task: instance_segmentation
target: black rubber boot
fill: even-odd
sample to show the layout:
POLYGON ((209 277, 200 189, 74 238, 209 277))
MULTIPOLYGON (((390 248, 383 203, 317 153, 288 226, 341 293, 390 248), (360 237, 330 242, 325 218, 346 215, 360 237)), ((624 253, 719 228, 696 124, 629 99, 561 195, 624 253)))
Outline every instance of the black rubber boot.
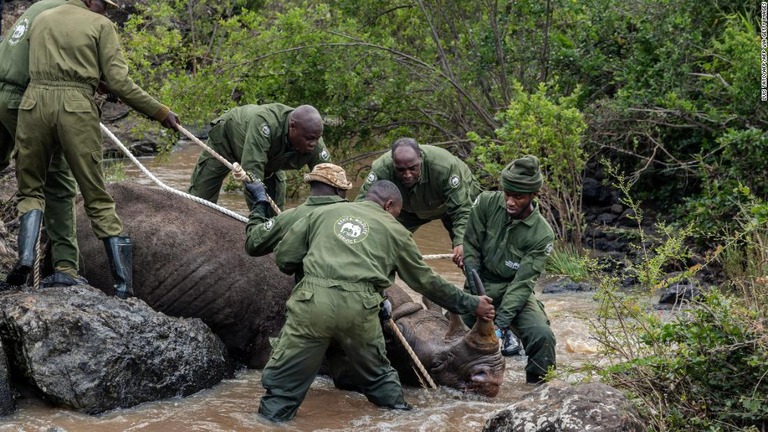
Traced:
POLYGON ((507 357, 516 355, 521 352, 521 343, 513 332, 509 328, 503 332, 502 339, 502 346, 501 351, 502 355, 507 357))
POLYGON ((538 375, 539 374, 528 372, 526 370, 526 383, 529 384, 536 385, 540 385, 544 383, 545 382, 543 377, 538 375))
POLYGON ((112 236, 104 239, 105 247, 110 266, 115 283, 114 286, 118 298, 125 299, 134 295, 132 287, 132 245, 130 237, 124 236, 112 236))
POLYGON ((88 284, 88 281, 84 277, 80 276, 73 278, 65 273, 57 271, 50 275, 46 277, 41 281, 44 288, 60 286, 70 286, 88 284))
POLYGON ((9 273, 6 279, 7 284, 18 286, 24 285, 34 265, 36 256, 36 246, 40 230, 40 225, 43 213, 41 210, 32 210, 22 215, 20 219, 20 227, 18 235, 18 250, 19 258, 15 266, 9 273))

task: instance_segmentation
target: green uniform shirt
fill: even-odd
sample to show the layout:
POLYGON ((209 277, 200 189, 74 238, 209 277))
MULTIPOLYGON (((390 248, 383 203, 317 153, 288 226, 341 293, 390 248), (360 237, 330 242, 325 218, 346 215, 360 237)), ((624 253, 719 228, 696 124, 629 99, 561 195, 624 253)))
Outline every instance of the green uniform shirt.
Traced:
POLYGON ((299 169, 305 166, 311 168, 320 163, 331 162, 330 155, 321 137, 312 153, 304 154, 298 153, 288 141, 289 123, 288 115, 295 109, 282 104, 274 103, 262 105, 245 105, 231 109, 211 123, 214 127, 209 133, 209 138, 229 161, 239 161, 244 170, 253 174, 259 179, 265 179, 280 170, 299 169))
POLYGON ((373 162, 371 171, 358 193, 356 201, 361 201, 365 196, 370 186, 378 180, 389 180, 397 185, 403 197, 403 212, 411 213, 423 220, 437 220, 448 214, 453 222, 453 247, 461 245, 472 201, 482 190, 466 164, 446 150, 430 145, 421 145, 421 172, 419 182, 409 189, 396 177, 391 151, 384 154, 373 162))
POLYGON ((509 217, 507 213, 504 192, 497 191, 481 193, 473 205, 468 221, 464 238, 464 264, 469 268, 476 268, 484 284, 502 284, 506 285, 501 306, 496 309, 495 324, 500 328, 507 328, 511 321, 524 305, 533 291, 535 282, 542 273, 553 247, 554 233, 550 226, 542 216, 537 205, 532 214, 524 220, 516 220, 509 217))
POLYGON ((161 121, 167 116, 169 109, 153 98, 133 82, 128 73, 128 68, 118 38, 114 24, 107 18, 88 9, 81 0, 68 0, 65 4, 54 10, 43 11, 32 24, 29 36, 30 49, 29 70, 31 81, 46 84, 61 82, 77 83, 87 85, 95 89, 101 79, 105 81, 112 92, 128 105, 145 115, 161 121))
POLYGON ((253 211, 246 226, 246 237, 245 248, 247 253, 252 256, 261 256, 272 252, 288 230, 300 219, 320 206, 344 202, 348 201, 336 195, 332 196, 311 196, 301 205, 295 208, 287 210, 272 218, 267 218, 257 211, 253 211))
POLYGON ((67 3, 67 0, 42 0, 30 6, 17 20, 15 24, 8 33, 6 38, 0 42, 0 86, 7 90, 10 86, 19 94, 14 106, 8 108, 17 108, 23 93, 29 82, 29 31, 33 21, 42 12, 67 3))
POLYGON ((296 222, 278 245, 275 254, 275 260, 281 271, 290 274, 303 268, 305 275, 325 280, 329 284, 345 288, 363 283, 368 284, 380 292, 392 285, 396 272, 409 286, 442 307, 455 313, 470 313, 476 310, 480 298, 466 294, 439 276, 424 262, 418 249, 409 232, 377 204, 369 200, 341 206, 327 206, 319 208, 296 222))

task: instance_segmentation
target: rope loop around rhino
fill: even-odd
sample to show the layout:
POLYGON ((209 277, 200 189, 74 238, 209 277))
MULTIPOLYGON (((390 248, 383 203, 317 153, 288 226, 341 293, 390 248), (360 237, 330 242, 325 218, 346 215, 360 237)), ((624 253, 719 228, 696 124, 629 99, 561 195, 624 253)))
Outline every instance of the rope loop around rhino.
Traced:
MULTIPOLYGON (((206 200, 178 190, 166 185, 149 171, 113 133, 102 123, 100 123, 100 128, 107 136, 151 181, 161 188, 173 194, 193 201, 218 211, 244 223, 248 223, 248 218, 219 205, 206 200)), ((433 254, 421 256, 425 260, 452 258, 453 254, 433 254)))
POLYGON ((102 123, 100 124, 101 129, 126 156, 151 180, 162 189, 174 194, 193 201, 218 211, 247 224, 248 218, 219 205, 192 195, 178 190, 166 185, 151 173, 109 129, 102 123))

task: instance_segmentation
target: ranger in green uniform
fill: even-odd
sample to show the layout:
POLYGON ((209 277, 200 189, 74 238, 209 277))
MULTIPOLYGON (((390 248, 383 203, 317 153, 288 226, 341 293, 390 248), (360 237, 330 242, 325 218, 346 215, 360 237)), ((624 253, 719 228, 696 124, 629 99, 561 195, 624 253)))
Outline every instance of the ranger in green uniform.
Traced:
MULTIPOLYGON (((501 173, 501 185, 504 191, 484 192, 479 196, 472 207, 464 238, 464 264, 468 277, 467 288, 473 293, 474 284, 469 276, 472 270, 477 270, 488 295, 493 298, 497 313, 494 322, 501 333, 504 353, 510 340, 505 334, 511 329, 521 338, 528 360, 526 371, 527 382, 536 383, 541 381, 548 368, 556 366, 555 349, 556 342, 543 306, 534 296, 534 284, 543 271, 553 246, 554 236, 553 230, 542 216, 533 198, 543 184, 537 158, 526 156, 507 165, 501 173)), ((466 313, 463 320, 470 325, 475 319, 466 313)))
POLYGON ((356 200, 363 200, 370 185, 379 180, 388 180, 394 182, 400 190, 403 197, 403 210, 397 219, 412 233, 422 225, 439 218, 450 234, 454 254, 453 259, 458 266, 462 263, 462 244, 464 232, 472 201, 481 192, 481 188, 465 163, 444 149, 428 145, 419 146, 413 138, 402 138, 395 141, 390 152, 383 155, 373 162, 371 171, 359 192, 356 200))
MULTIPOLYGON (((32 5, 18 18, 7 37, 0 42, 0 172, 8 167, 15 147, 15 138, 18 115, 18 108, 25 90, 29 82, 29 29, 32 23, 41 12, 65 4, 67 0, 43 0, 32 5)), ((85 281, 78 277, 78 252, 73 215, 76 190, 75 181, 61 152, 56 150, 43 189, 48 210, 44 213, 44 223, 51 245, 55 273, 43 279, 43 286, 58 284, 69 285, 85 281)), ((27 273, 15 267, 7 276, 7 283, 14 285, 22 285, 27 277, 27 273)), ((31 250, 26 243, 29 239, 19 238, 20 249, 31 250)), ((39 218, 25 219, 26 224, 39 225, 39 218)))
POLYGON ((366 200, 345 205, 324 206, 312 212, 294 224, 276 249, 275 260, 281 271, 290 274, 303 267, 305 276, 295 288, 287 302, 287 320, 262 375, 262 383, 267 392, 261 399, 259 413, 271 421, 285 421, 293 418, 317 372, 330 343, 337 343, 344 351, 359 380, 359 388, 371 402, 377 405, 397 409, 410 409, 404 398, 398 376, 385 356, 385 345, 378 318, 381 292, 393 283, 395 272, 411 287, 444 308, 457 313, 474 313, 486 322, 494 319, 490 298, 467 295, 437 275, 424 262, 409 232, 392 217, 398 214, 402 206, 402 198, 396 186, 388 181, 380 181, 370 187, 366 200))
MULTIPOLYGON (((101 77, 113 94, 138 111, 161 122, 164 126, 176 129, 178 117, 166 107, 146 93, 131 80, 114 25, 103 14, 106 5, 117 6, 109 0, 68 0, 66 4, 39 14, 32 24, 29 36, 30 47, 29 70, 31 80, 20 104, 16 139, 18 148, 17 173, 20 200, 17 207, 21 220, 20 238, 28 239, 31 248, 39 233, 37 227, 27 221, 39 218, 45 207, 43 189, 54 154, 58 150, 62 152, 82 193, 85 209, 96 236, 104 241, 118 296, 123 298, 132 294, 131 277, 130 238, 120 236, 122 225, 116 213, 114 199, 106 192, 101 164, 102 156, 99 110, 92 97, 101 77), (94 13, 88 7, 98 7, 99 13, 94 13)), ((28 273, 34 261, 34 250, 19 249, 19 261, 15 267, 23 273, 28 273)), ((66 218, 75 218, 73 213, 66 218)))
POLYGON ((252 256, 262 256, 272 252, 288 230, 300 219, 310 212, 321 206, 343 202, 347 202, 346 197, 346 191, 352 187, 352 183, 348 181, 344 170, 339 166, 328 163, 322 163, 315 166, 310 173, 304 174, 304 181, 310 185, 310 195, 303 204, 295 208, 287 210, 272 218, 268 218, 269 206, 263 186, 260 182, 246 183, 246 189, 256 203, 246 226, 246 237, 245 248, 247 253, 252 256))
MULTIPOLYGON (((305 105, 294 108, 282 104, 274 103, 263 105, 247 105, 231 109, 210 123, 214 127, 209 131, 208 145, 230 162, 237 162, 256 179, 265 182, 269 196, 273 198, 278 207, 282 209, 285 203, 286 181, 285 169, 299 169, 305 166, 312 168, 319 163, 331 162, 330 155, 322 139, 323 125, 319 112, 313 106, 305 105)), ((222 184, 230 170, 204 150, 200 155, 191 177, 190 194, 217 203, 222 184)), ((253 209, 253 202, 246 196, 249 208, 253 209)))

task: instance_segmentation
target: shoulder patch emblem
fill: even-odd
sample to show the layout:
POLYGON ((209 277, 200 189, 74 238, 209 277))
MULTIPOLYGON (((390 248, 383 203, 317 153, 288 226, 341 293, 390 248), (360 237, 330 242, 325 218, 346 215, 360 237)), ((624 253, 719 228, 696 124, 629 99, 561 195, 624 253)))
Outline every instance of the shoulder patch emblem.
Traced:
POLYGON ((348 244, 353 244, 361 242, 367 238, 369 231, 369 227, 366 221, 354 216, 344 216, 337 220, 334 226, 334 231, 337 237, 348 244))
POLYGON ((264 230, 269 231, 274 225, 274 220, 272 219, 270 219, 264 223, 264 230))
POLYGON ((460 180, 458 176, 454 174, 449 179, 449 183, 452 188, 456 188, 459 186, 460 182, 460 180))
POLYGON ((367 176, 366 181, 368 183, 374 183, 377 179, 376 173, 372 172, 367 176))
POLYGON ((545 255, 549 256, 553 250, 553 245, 554 244, 550 243, 546 246, 545 251, 545 255))
POLYGON ((263 136, 268 137, 271 135, 271 131, 267 123, 263 123, 260 127, 260 132, 261 132, 263 136))
POLYGON ((14 46, 20 42, 23 38, 27 32, 30 26, 29 18, 25 17, 14 27, 11 35, 8 39, 8 45, 14 46))
POLYGON ((319 154, 320 159, 326 161, 330 159, 330 155, 326 148, 319 154))

